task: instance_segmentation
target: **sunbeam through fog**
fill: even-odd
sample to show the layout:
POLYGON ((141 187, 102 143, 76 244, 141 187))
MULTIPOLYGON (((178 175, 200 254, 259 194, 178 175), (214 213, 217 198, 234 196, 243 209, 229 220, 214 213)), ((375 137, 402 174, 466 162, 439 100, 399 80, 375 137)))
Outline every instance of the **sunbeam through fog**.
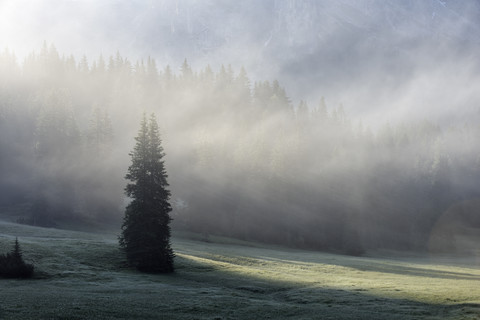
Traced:
MULTIPOLYGON (((439 248, 430 244, 443 213, 456 204, 479 197, 480 157, 479 149, 480 91, 478 52, 480 45, 480 6, 477 1, 295 1, 279 0, 230 2, 226 1, 29 1, 0 1, 0 47, 6 48, 0 56, 1 205, 22 211, 17 221, 48 226, 82 223, 118 223, 127 200, 123 194, 124 178, 141 113, 156 112, 165 148, 167 169, 172 189, 174 228, 315 249, 336 250, 358 254, 370 248, 422 249, 439 248)), ((477 234, 477 219, 463 216, 457 219, 471 220, 469 235, 477 234)))

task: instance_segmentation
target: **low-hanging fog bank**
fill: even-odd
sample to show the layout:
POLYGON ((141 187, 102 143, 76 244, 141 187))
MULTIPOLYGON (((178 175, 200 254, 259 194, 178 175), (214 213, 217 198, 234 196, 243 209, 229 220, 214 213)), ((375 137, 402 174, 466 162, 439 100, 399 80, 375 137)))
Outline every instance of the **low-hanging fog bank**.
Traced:
POLYGON ((56 45, 60 52, 71 53, 79 60, 85 54, 93 61, 101 53, 106 57, 119 50, 133 61, 152 55, 161 66, 169 64, 176 74, 185 56, 193 67, 199 70, 210 64, 215 71, 222 65, 245 66, 253 80, 277 79, 288 89, 289 95, 296 104, 302 99, 317 102, 323 95, 331 107, 343 103, 348 113, 376 127, 388 121, 403 121, 428 119, 440 123, 448 122, 454 117, 468 117, 478 110, 478 65, 476 54, 480 49, 480 3, 476 0, 296 0, 230 1, 214 0, 202 1, 192 0, 118 1, 114 0, 92 1, 46 1, 2 0, 0 4, 0 48, 9 47, 15 51, 22 61, 31 51, 40 47, 45 40, 56 45))
POLYGON ((276 81, 258 81, 251 83, 246 70, 223 66, 213 70, 209 65, 193 70, 186 60, 175 73, 169 65, 157 65, 153 59, 135 62, 119 55, 91 60, 60 56, 54 46, 45 44, 39 53, 30 54, 21 65, 12 53, 5 51, 0 57, 0 202, 4 208, 17 208, 19 220, 36 225, 70 225, 87 221, 110 223, 121 219, 125 202, 123 181, 142 111, 156 112, 161 129, 172 195, 174 228, 323 250, 339 250, 355 254, 371 248, 422 249, 473 252, 466 239, 459 241, 462 235, 477 236, 480 222, 474 214, 480 191, 480 129, 478 116, 448 125, 425 120, 405 121, 401 125, 382 123, 374 132, 349 116, 342 107, 331 106, 323 100, 292 104, 285 89, 276 81))

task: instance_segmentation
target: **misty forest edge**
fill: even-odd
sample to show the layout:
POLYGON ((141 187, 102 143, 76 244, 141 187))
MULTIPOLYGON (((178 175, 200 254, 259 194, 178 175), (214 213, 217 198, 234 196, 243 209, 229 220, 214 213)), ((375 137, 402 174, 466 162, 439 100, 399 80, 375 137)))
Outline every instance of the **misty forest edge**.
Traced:
POLYGON ((77 63, 73 57, 60 56, 53 45, 45 46, 37 53, 31 53, 20 66, 14 54, 6 50, 0 56, 0 169, 0 206, 18 221, 38 226, 108 225, 119 221, 126 200, 122 197, 123 179, 132 133, 130 128, 142 109, 157 113, 168 156, 166 165, 171 183, 173 228, 208 234, 226 235, 241 239, 281 244, 303 248, 359 254, 368 249, 388 248, 451 252, 457 250, 456 233, 468 233, 480 226, 480 218, 472 213, 479 206, 480 160, 480 126, 477 122, 441 127, 426 120, 394 126, 386 124, 374 133, 349 119, 341 106, 330 110, 323 99, 313 108, 302 101, 295 108, 278 82, 259 81, 251 85, 245 69, 236 72, 229 65, 215 72, 208 66, 195 73, 185 60, 178 75, 167 66, 159 71, 153 58, 133 64, 119 54, 106 60, 101 57, 91 63, 84 57, 77 63))

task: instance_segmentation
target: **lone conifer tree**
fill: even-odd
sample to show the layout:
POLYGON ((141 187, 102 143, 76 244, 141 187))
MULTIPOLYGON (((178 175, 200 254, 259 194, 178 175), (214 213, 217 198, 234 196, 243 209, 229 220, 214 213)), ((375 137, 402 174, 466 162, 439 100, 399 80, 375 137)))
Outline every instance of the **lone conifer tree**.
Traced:
POLYGON ((13 278, 28 278, 32 277, 34 270, 34 266, 30 264, 24 263, 22 252, 17 237, 15 241, 14 247, 10 253, 0 255, 0 277, 13 278))
POLYGON ((144 114, 136 141, 136 145, 131 153, 132 161, 125 178, 130 181, 125 188, 126 195, 133 199, 126 208, 120 239, 120 244, 126 253, 129 264, 144 272, 163 273, 173 272, 173 261, 174 255, 170 245, 170 224, 171 219, 168 213, 172 210, 169 202, 170 194, 168 188, 167 175, 163 160, 164 154, 157 123, 154 114, 148 122, 144 114))

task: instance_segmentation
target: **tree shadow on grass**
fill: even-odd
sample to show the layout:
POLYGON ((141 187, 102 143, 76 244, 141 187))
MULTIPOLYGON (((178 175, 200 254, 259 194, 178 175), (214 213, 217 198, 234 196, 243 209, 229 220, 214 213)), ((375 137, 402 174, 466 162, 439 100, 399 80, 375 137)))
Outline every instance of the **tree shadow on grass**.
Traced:
MULTIPOLYGON (((302 256, 300 261, 292 259, 288 259, 272 257, 259 256, 255 258, 276 262, 291 263, 291 264, 308 266, 313 263, 325 264, 334 266, 336 265, 366 272, 373 272, 388 273, 407 276, 413 276, 435 278, 455 280, 459 280, 480 281, 480 274, 442 270, 429 268, 427 264, 433 264, 436 262, 428 261, 410 262, 406 263, 407 260, 399 262, 388 258, 384 259, 363 257, 356 257, 319 253, 318 254, 319 257, 327 255, 332 257, 328 259, 323 258, 314 258, 315 254, 309 252, 307 257, 302 256)), ((439 266, 449 267, 448 265, 440 263, 439 266)))
MULTIPOLYGON (((408 266, 397 264, 393 261, 387 262, 380 262, 375 259, 367 260, 365 259, 360 261, 345 263, 340 259, 331 262, 319 261, 312 261, 309 263, 322 263, 356 269, 356 270, 366 272, 373 272, 388 273, 406 276, 413 276, 435 278, 455 280, 459 280, 480 281, 480 275, 472 273, 432 269, 425 266, 418 265, 418 267, 412 266, 408 266)), ((297 264, 304 264, 304 262, 299 262, 291 260, 276 259, 268 258, 268 260, 273 261, 297 264)))
POLYGON ((480 275, 476 274, 460 272, 456 272, 440 270, 431 269, 427 267, 417 267, 386 264, 376 263, 372 263, 365 266, 354 266, 354 268, 360 271, 369 271, 385 273, 392 273, 400 275, 413 276, 445 279, 458 280, 480 281, 480 275))
MULTIPOLYGON (((96 265, 84 265, 89 273, 108 272, 108 279, 101 275, 93 281, 77 270, 64 279, 56 277, 54 281, 37 281, 11 286, 7 285, 0 300, 0 319, 61 319, 207 319, 424 319, 449 319, 468 318, 480 313, 480 304, 433 304, 400 298, 383 297, 361 289, 323 287, 320 283, 312 281, 286 281, 281 275, 276 278, 268 274, 268 265, 258 265, 258 261, 250 255, 241 265, 243 259, 240 255, 227 262, 214 258, 184 254, 179 250, 175 263, 177 270, 173 275, 159 275, 145 274, 120 268, 109 270, 110 263, 101 268, 105 261, 101 260, 96 265)), ((86 256, 96 257, 101 250, 84 252, 86 256)))
MULTIPOLYGON (((417 319, 428 318, 455 319, 480 314, 480 304, 439 304, 420 302, 414 300, 379 296, 360 288, 344 289, 328 288, 316 283, 296 283, 278 279, 264 278, 260 275, 239 273, 231 270, 226 266, 210 263, 207 258, 201 260, 183 255, 177 258, 178 269, 176 277, 189 281, 194 281, 207 292, 215 292, 216 299, 221 304, 225 300, 224 306, 230 305, 231 297, 235 297, 240 301, 249 301, 249 306, 245 305, 235 310, 234 317, 247 319, 252 318, 253 309, 256 309, 254 318, 263 318, 267 315, 273 319, 298 318, 323 319, 417 319)), ((379 266, 368 266, 373 270, 380 272, 393 272, 401 274, 425 276, 428 270, 419 268, 396 268, 390 269, 379 266)), ((453 272, 447 276, 447 280, 454 276, 456 280, 459 275, 453 272)), ((445 277, 445 275, 433 273, 432 277, 445 277)), ((225 314, 231 314, 232 310, 224 310, 225 314)), ((462 275, 469 280, 471 275, 462 275)))

